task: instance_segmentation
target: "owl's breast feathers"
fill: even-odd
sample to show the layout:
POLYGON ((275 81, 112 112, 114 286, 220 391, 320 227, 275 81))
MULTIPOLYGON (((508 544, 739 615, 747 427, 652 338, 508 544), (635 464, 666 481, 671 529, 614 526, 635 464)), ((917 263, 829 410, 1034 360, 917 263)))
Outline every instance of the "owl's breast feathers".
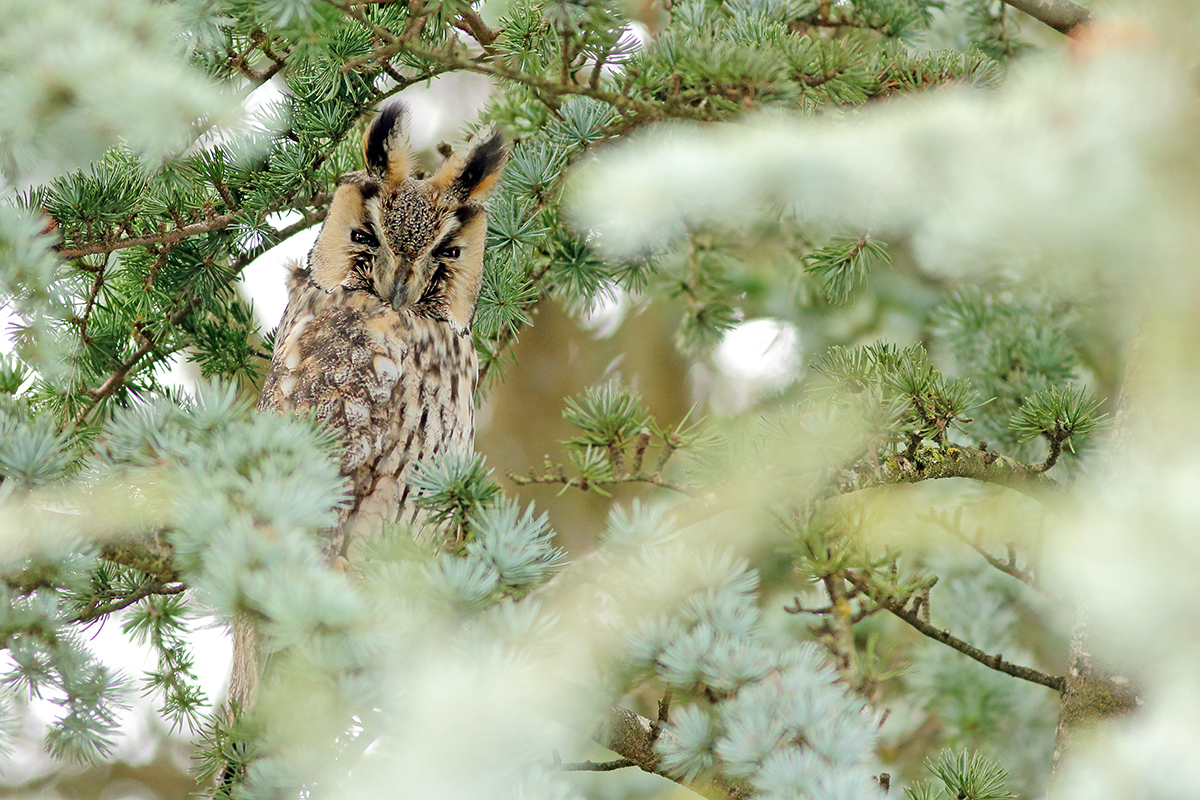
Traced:
POLYGON ((296 266, 289 281, 289 303, 277 333, 272 363, 258 403, 259 410, 314 415, 342 435, 345 443, 341 472, 350 480, 352 502, 341 511, 340 523, 327 542, 326 555, 331 560, 344 553, 351 539, 378 530, 383 524, 403 521, 417 527, 423 519, 408 483, 417 462, 447 452, 468 452, 473 448, 475 383, 477 379, 477 359, 470 331, 449 321, 421 316, 406 308, 398 311, 371 293, 337 288, 328 291, 314 283, 307 268, 296 266))

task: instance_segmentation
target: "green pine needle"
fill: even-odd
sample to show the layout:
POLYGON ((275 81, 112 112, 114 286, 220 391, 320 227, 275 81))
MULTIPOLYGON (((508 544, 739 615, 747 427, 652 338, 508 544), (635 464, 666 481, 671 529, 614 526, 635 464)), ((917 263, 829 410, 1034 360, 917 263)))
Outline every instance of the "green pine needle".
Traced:
POLYGON ((943 797, 959 800, 1006 800, 1017 796, 1006 790, 1007 772, 996 762, 975 751, 968 756, 965 751, 956 756, 949 750, 943 750, 936 761, 927 758, 924 766, 944 784, 943 797))
POLYGON ((1107 423, 1107 414, 1096 415, 1102 401, 1084 387, 1078 386, 1053 386, 1028 397, 1010 422, 1010 428, 1018 433, 1021 441, 1028 441, 1041 436, 1060 443, 1066 442, 1075 437, 1085 437, 1107 423))
POLYGON ((647 425, 649 414, 639 394, 614 379, 597 387, 590 387, 581 394, 568 399, 563 414, 565 420, 584 432, 565 441, 569 446, 581 448, 621 446, 634 438, 647 425))

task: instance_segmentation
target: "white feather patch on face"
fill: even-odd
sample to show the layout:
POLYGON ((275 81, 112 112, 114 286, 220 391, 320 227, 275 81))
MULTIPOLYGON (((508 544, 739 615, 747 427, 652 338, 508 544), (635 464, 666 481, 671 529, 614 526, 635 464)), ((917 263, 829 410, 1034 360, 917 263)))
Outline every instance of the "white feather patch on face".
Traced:
MULTIPOLYGON (((443 243, 443 239, 455 228, 459 225, 458 221, 453 215, 449 215, 441 224, 436 234, 431 241, 433 247, 443 243)), ((453 244, 453 242, 446 242, 446 244, 453 244)))
POLYGON ((482 214, 478 214, 465 225, 456 240, 462 250, 459 260, 459 270, 458 279, 453 282, 447 298, 448 311, 452 322, 464 330, 469 325, 475 310, 482 281, 482 268, 486 230, 486 219, 482 214))
POLYGON ((359 226, 364 219, 365 211, 361 190, 357 186, 344 184, 337 189, 309 260, 312 265, 312 276, 315 283, 328 291, 340 286, 349 275, 351 263, 347 253, 352 229, 359 226))

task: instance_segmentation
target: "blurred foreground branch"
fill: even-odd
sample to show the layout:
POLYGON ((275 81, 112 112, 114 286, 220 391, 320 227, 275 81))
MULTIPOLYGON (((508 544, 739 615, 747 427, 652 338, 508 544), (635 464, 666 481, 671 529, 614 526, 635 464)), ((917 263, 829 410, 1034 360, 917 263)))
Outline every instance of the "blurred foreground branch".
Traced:
POLYGON ((1078 27, 1089 22, 1094 18, 1091 10, 1066 0, 1002 0, 1008 5, 1021 11, 1066 35, 1074 35, 1078 27))

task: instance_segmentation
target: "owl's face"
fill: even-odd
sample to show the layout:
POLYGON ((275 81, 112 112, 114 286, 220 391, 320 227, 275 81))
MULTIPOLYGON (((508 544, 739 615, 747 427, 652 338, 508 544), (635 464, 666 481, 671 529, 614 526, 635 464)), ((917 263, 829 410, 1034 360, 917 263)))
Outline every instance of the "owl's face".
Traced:
POLYGON ((368 169, 344 176, 308 261, 314 281, 328 290, 340 288, 371 292, 397 310, 408 309, 420 315, 450 321, 465 329, 473 316, 481 283, 486 224, 482 199, 497 180, 508 153, 501 135, 491 127, 477 133, 464 152, 452 155, 434 175, 421 181, 411 177, 414 158, 403 129, 404 106, 396 102, 382 109, 365 134, 363 146, 368 169))

